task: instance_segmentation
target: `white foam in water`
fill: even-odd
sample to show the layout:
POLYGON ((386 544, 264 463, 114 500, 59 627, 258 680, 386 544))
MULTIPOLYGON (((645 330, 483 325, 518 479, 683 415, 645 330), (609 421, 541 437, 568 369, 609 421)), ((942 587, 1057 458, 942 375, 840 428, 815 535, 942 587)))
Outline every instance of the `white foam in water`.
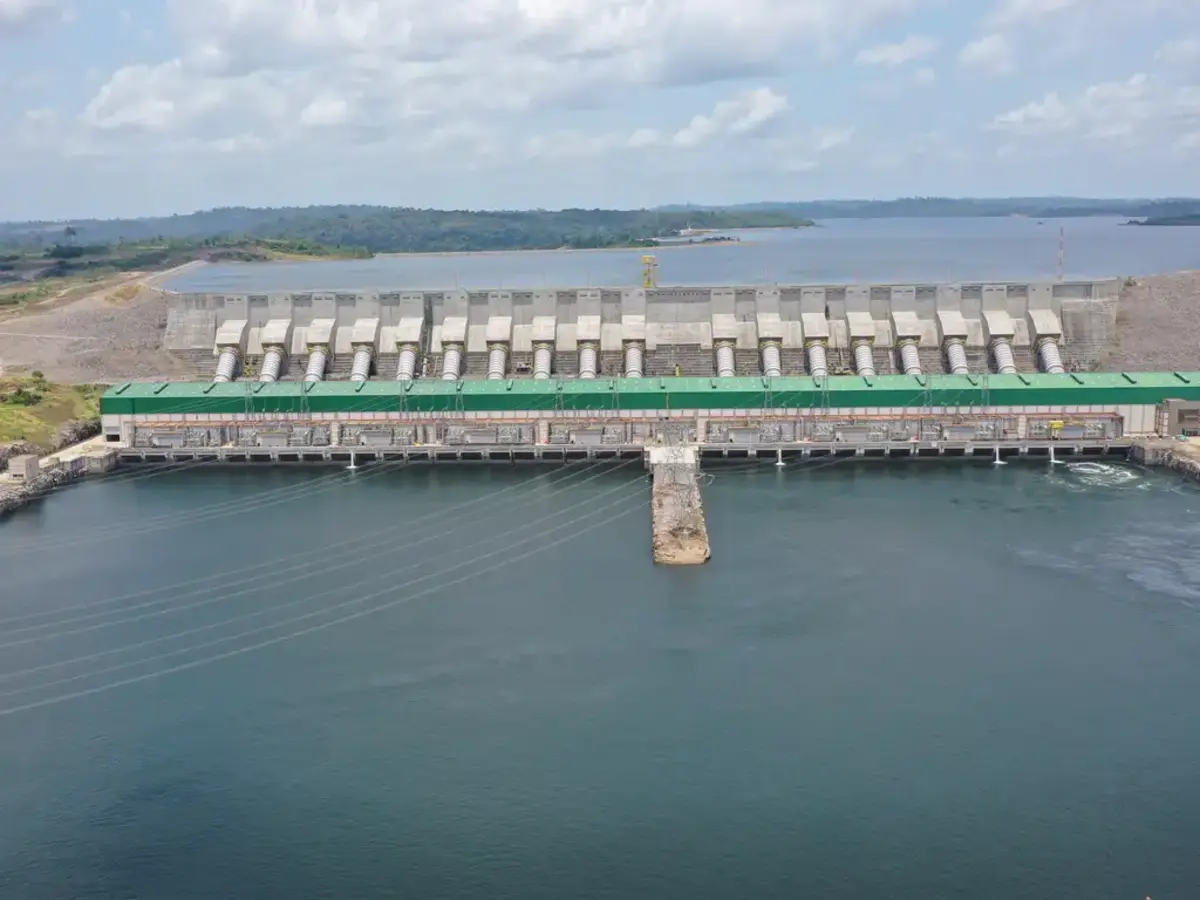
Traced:
POLYGON ((1103 462, 1068 462, 1066 468, 1070 478, 1062 480, 1062 485, 1069 491, 1089 491, 1107 487, 1129 487, 1142 480, 1142 476, 1134 469, 1103 462))
POLYGON ((1089 488, 1119 487, 1129 485, 1142 479, 1136 471, 1128 467, 1090 461, 1068 463, 1067 470, 1082 487, 1089 488))

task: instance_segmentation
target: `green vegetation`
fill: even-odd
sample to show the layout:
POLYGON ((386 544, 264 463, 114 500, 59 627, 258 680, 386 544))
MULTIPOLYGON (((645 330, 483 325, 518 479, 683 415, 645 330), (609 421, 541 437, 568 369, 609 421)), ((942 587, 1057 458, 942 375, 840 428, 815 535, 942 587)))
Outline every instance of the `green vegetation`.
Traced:
POLYGON ((222 209, 166 218, 97 221, 0 223, 0 308, 69 297, 69 293, 115 281, 123 274, 160 271, 196 260, 219 262, 256 262, 277 260, 369 258, 378 253, 461 252, 572 248, 654 247, 691 230, 707 236, 686 243, 711 243, 725 240, 713 232, 751 228, 812 226, 811 220, 778 211, 704 211, 681 213, 640 210, 445 211, 363 206, 334 206, 280 209, 222 209))
POLYGON ((82 385, 78 387, 48 383, 39 371, 26 378, 0 378, 0 443, 28 441, 48 450, 52 447, 60 427, 71 421, 94 418, 99 415, 99 405, 104 386, 82 385))
POLYGON ((344 258, 369 257, 371 252, 358 248, 327 247, 306 239, 274 240, 221 237, 197 239, 156 239, 132 243, 75 243, 77 230, 68 225, 59 235, 60 239, 48 245, 31 241, 17 242, 0 252, 0 284, 6 282, 19 286, 7 295, 22 294, 22 300, 35 299, 53 292, 53 286, 46 283, 56 279, 100 279, 117 273, 161 270, 199 259, 222 261, 262 261, 284 258, 344 258))
POLYGON ((912 197, 889 200, 825 200, 806 202, 763 202, 724 207, 667 206, 663 210, 688 214, 709 209, 722 209, 733 212, 783 212, 812 219, 883 218, 1007 217, 1018 216, 1039 219, 1093 217, 1158 217, 1188 215, 1200 215, 1200 200, 1183 198, 1155 200, 1139 199, 1101 199, 1057 197, 1011 198, 968 198, 912 197))
POLYGON ((1149 217, 1143 220, 1133 220, 1125 224, 1141 226, 1200 226, 1200 213, 1183 215, 1169 216, 1149 217))
POLYGON ((55 246, 73 248, 77 244, 106 245, 112 254, 125 256, 129 269, 165 267, 190 258, 257 259, 259 252, 273 258, 291 255, 308 257, 357 256, 381 253, 455 252, 652 246, 659 239, 675 237, 685 230, 712 231, 767 227, 803 227, 814 223, 787 211, 695 211, 615 210, 449 211, 369 206, 327 206, 278 209, 220 209, 167 218, 0 224, 0 245, 41 252, 55 246))
POLYGON ((72 293, 105 287, 126 273, 160 271, 195 260, 251 262, 288 259, 368 258, 374 254, 364 249, 349 247, 328 247, 306 239, 278 240, 229 237, 215 237, 192 240, 160 238, 133 243, 75 243, 78 229, 68 226, 59 233, 60 239, 49 245, 28 241, 0 249, 0 309, 68 296, 72 293))

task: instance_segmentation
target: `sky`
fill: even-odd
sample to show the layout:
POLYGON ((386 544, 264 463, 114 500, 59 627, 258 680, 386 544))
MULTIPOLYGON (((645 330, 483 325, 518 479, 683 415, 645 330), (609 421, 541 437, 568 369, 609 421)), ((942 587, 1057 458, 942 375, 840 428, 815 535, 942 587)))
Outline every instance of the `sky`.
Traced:
POLYGON ((0 0, 0 220, 163 215, 215 207, 362 203, 443 208, 641 207, 662 204, 914 196, 1200 196, 1200 2, 1196 0, 0 0))

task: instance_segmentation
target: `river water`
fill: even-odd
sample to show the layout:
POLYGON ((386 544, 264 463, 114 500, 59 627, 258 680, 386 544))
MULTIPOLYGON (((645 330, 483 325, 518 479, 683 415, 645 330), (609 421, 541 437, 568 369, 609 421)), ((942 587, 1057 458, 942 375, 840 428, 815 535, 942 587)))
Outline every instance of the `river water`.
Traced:
POLYGON ((669 570, 651 565, 646 475, 632 467, 306 470, 148 469, 66 489, 0 525, 0 897, 169 900, 316 898, 653 898, 691 900, 739 898, 1031 898, 1195 900, 1200 879, 1200 491, 1174 478, 1109 464, 821 463, 714 468, 704 489, 715 556, 705 568, 669 570))
MULTIPOLYGON (((1121 219, 1099 218, 1056 220, 963 218, 959 219, 838 220, 822 222, 819 228, 730 232, 744 240, 739 244, 657 249, 660 284, 715 284, 992 281, 1055 278, 1059 269, 1060 227, 1064 233, 1064 275, 1069 278, 1146 275, 1200 267, 1200 247, 1194 227, 1123 227, 1121 219)), ((640 282, 642 250, 546 252, 381 257, 372 260, 217 265, 188 270, 166 286, 185 292, 232 292, 326 290, 490 288, 528 288, 551 286, 624 286, 640 282)))

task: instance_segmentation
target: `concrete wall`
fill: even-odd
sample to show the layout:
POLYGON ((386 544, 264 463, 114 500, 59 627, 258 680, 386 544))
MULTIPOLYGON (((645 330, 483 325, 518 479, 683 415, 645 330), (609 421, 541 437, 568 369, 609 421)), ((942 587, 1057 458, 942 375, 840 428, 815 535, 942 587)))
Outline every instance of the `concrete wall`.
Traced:
POLYGON ((497 444, 569 443, 582 444, 645 444, 668 428, 683 442, 707 444, 831 441, 1045 440, 1066 420, 1066 434, 1073 438, 1113 440, 1158 432, 1157 405, 1123 405, 1114 407, 1092 406, 1031 407, 1015 406, 915 409, 898 407, 809 410, 674 410, 667 414, 638 414, 630 411, 576 412, 537 410, 503 413, 421 414, 400 412, 372 413, 284 413, 265 417, 246 414, 225 415, 113 416, 105 428, 125 445, 134 447, 215 448, 226 445, 283 447, 452 445, 476 443, 497 444))
POLYGON ((418 342, 425 354, 441 354, 446 343, 465 343, 467 354, 486 353, 489 344, 505 343, 512 353, 529 353, 536 341, 552 339, 557 354, 575 354, 581 341, 599 341, 601 351, 619 352, 627 341, 641 341, 650 353, 673 347, 696 347, 711 352, 715 341, 732 340, 739 351, 757 352, 760 340, 779 340, 784 350, 801 351, 807 339, 823 341, 834 351, 848 351, 854 338, 869 337, 878 348, 894 348, 902 338, 916 338, 925 354, 939 354, 947 338, 959 338, 973 352, 984 353, 992 337, 1009 337, 1015 349, 1029 351, 1040 337, 1059 338, 1066 363, 1084 369, 1094 366, 1114 339, 1119 281, 1098 281, 989 284, 889 285, 805 285, 563 289, 376 293, 182 294, 171 297, 164 349, 192 359, 232 346, 248 357, 260 355, 268 345, 283 345, 291 357, 305 357, 312 345, 328 345, 334 357, 349 355, 360 345, 371 344, 378 354, 395 353, 400 342, 418 342))

